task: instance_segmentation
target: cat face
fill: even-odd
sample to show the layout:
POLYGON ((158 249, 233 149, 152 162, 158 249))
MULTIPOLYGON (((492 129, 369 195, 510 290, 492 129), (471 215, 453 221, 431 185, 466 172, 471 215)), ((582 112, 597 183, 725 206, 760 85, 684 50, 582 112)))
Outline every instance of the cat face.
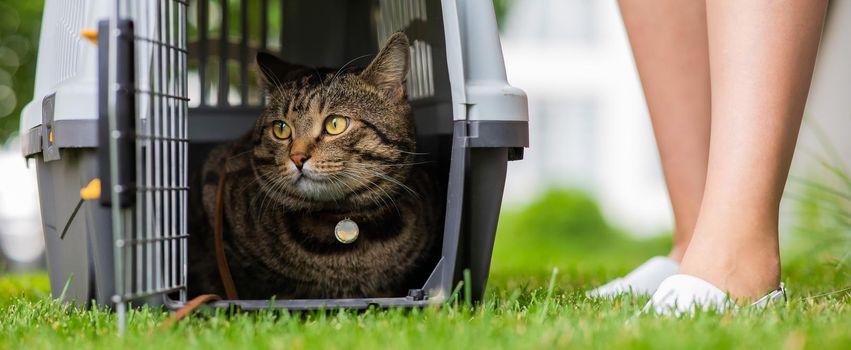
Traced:
POLYGON ((408 67, 408 40, 404 34, 396 33, 388 39, 384 46, 367 68, 360 70, 343 68, 339 70, 308 68, 287 63, 267 54, 259 54, 257 60, 268 92, 268 104, 257 122, 253 136, 255 144, 252 159, 256 176, 265 192, 291 208, 309 208, 339 206, 380 206, 390 204, 399 191, 408 190, 404 185, 415 151, 415 133, 404 88, 408 67))

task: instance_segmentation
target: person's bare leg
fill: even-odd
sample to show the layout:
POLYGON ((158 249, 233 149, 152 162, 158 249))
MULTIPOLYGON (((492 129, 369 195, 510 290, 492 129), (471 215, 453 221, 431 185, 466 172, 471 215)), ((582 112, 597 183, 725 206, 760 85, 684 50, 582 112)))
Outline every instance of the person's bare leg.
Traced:
POLYGON ((695 232, 681 265, 681 273, 695 276, 708 281, 740 301, 753 300, 778 287, 780 272, 778 241, 778 211, 796 141, 817 52, 827 0, 707 0, 707 9, 712 105, 711 140, 706 187, 695 232))
POLYGON ((619 0, 620 7, 642 83, 654 130, 674 215, 674 244, 669 256, 679 262, 689 244, 698 215, 704 188, 709 148, 710 126, 710 81, 705 4, 704 0, 619 0))

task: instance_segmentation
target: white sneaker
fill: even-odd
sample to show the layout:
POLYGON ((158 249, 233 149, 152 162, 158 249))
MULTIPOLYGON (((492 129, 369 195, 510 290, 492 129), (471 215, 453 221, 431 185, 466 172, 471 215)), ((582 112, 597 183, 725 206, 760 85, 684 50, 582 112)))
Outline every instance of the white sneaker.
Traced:
POLYGON ((615 279, 585 294, 590 297, 613 297, 624 293, 644 294, 649 295, 655 292, 663 280, 677 273, 679 266, 677 262, 667 257, 661 256, 657 256, 650 259, 623 277, 615 279))
MULTIPOLYGON (((706 281, 697 277, 683 274, 676 274, 665 279, 645 306, 643 311, 665 315, 672 315, 677 316, 685 313, 691 314, 699 309, 704 310, 711 309, 722 310, 731 309, 736 310, 738 306, 725 292, 706 281)), ((776 302, 787 302, 786 288, 781 282, 780 287, 751 304, 750 306, 763 307, 776 302)))

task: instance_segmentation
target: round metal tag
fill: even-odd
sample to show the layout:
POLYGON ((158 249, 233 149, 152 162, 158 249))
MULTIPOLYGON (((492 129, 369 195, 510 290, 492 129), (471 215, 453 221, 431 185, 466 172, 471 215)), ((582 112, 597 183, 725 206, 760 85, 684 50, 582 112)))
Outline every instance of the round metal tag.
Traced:
POLYGON ((358 237, 359 233, 359 229, 357 224, 353 221, 349 219, 343 219, 336 224, 334 231, 336 239, 340 242, 345 244, 349 244, 355 241, 358 237))

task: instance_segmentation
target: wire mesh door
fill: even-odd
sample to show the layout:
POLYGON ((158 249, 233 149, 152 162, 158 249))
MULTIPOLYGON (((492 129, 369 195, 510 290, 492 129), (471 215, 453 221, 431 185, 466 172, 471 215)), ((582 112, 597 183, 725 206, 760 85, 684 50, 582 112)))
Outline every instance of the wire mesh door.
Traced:
POLYGON ((110 142, 111 171, 113 203, 120 202, 120 192, 133 194, 127 206, 113 205, 113 229, 115 237, 116 304, 120 330, 124 328, 126 304, 130 301, 177 291, 181 301, 186 301, 187 249, 187 206, 188 198, 187 153, 188 149, 187 118, 188 109, 187 84, 186 16, 188 4, 183 0, 118 0, 110 21, 109 82, 116 82, 109 98, 110 131, 113 135, 110 142), (133 180, 121 182, 120 142, 111 141, 122 137, 130 140, 132 150, 129 175, 133 180), (121 118, 132 120, 133 133, 120 130, 121 118))

